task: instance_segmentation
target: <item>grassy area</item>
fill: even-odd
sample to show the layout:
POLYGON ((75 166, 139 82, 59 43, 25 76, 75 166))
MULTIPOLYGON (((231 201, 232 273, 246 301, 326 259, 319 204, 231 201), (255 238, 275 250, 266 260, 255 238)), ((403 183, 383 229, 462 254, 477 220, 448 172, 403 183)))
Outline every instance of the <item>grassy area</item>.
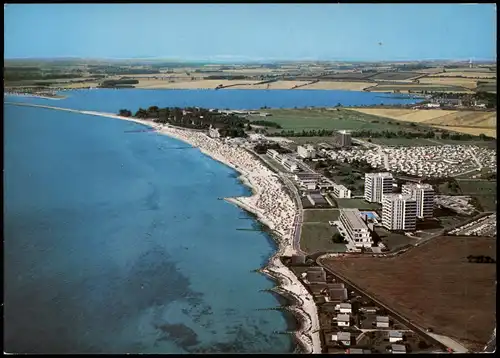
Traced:
POLYGON ((362 140, 371 142, 372 143, 380 145, 395 146, 435 146, 439 144, 428 139, 421 138, 417 139, 399 138, 361 138, 362 140))
MULTIPOLYGON (((399 138, 370 138, 371 143, 382 145, 395 146, 428 146, 451 145, 473 145, 486 148, 496 149, 496 141, 460 141, 456 140, 434 139, 429 139, 421 138, 417 139, 399 138)), ((368 141, 368 138, 359 138, 365 141, 368 141)))
POLYGON ((375 230, 380 237, 383 243, 391 250, 396 250, 405 246, 409 244, 415 244, 417 239, 413 239, 402 234, 395 233, 387 230, 381 227, 377 227, 375 230))
POLYGON ((336 228, 326 223, 304 223, 302 226, 300 245, 302 250, 308 253, 321 252, 325 251, 334 252, 345 252, 346 248, 344 244, 337 244, 333 242, 332 237, 334 234, 338 232, 336 228))
POLYGON ((474 195, 473 198, 480 207, 479 209, 482 209, 482 211, 496 211, 497 206, 496 201, 496 195, 474 195))
POLYGON ((339 198, 335 199, 339 208, 356 208, 362 210, 373 210, 380 209, 380 205, 375 203, 371 203, 367 202, 363 199, 337 199, 339 198))
MULTIPOLYGON (((281 125, 283 130, 292 130, 296 131, 309 130, 319 130, 323 129, 330 130, 364 130, 381 131, 386 130, 395 131, 402 130, 404 126, 399 122, 389 119, 377 117, 367 114, 340 108, 339 110, 318 109, 266 109, 266 112, 271 113, 272 117, 267 117, 266 120, 272 121, 281 125)), ((250 119, 261 120, 263 117, 249 117, 250 119)), ((417 126, 412 129, 417 130, 417 126)), ((281 131, 281 129, 272 131, 281 131)))
POLYGON ((338 209, 309 209, 304 211, 304 217, 303 221, 311 223, 312 222, 316 223, 317 222, 324 223, 328 224, 328 221, 333 221, 338 219, 340 213, 338 209))
POLYGON ((496 146, 496 141, 460 141, 445 139, 434 139, 435 141, 440 143, 444 145, 471 145, 488 148, 495 149, 496 149, 497 145, 496 146))
POLYGON ((496 196, 497 188, 497 181, 468 180, 460 180, 458 182, 463 194, 466 195, 491 195, 496 196))

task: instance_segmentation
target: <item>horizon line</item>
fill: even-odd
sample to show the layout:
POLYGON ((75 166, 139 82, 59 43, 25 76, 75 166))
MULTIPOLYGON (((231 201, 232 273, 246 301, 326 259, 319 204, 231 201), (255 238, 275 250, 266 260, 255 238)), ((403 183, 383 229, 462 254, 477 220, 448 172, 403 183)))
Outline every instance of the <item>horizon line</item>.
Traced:
POLYGON ((492 62, 496 63, 496 58, 478 58, 474 57, 464 58, 435 58, 413 59, 347 59, 333 58, 329 59, 299 58, 295 59, 279 58, 253 58, 242 56, 215 55, 204 58, 189 58, 149 57, 90 57, 68 56, 42 57, 4 57, 4 60, 79 60, 99 60, 128 61, 154 61, 177 62, 183 62, 188 63, 192 62, 219 63, 228 63, 236 62, 240 63, 249 62, 362 62, 370 63, 375 62, 429 62, 446 61, 451 62, 467 62, 471 60, 474 62, 492 62))

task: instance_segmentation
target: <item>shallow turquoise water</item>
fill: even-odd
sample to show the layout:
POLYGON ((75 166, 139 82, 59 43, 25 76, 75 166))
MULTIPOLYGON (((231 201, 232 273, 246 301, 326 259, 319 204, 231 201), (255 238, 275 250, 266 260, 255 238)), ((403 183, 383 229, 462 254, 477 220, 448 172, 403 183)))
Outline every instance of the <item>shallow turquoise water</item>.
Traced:
POLYGON ((268 279, 251 271, 262 266, 275 248, 269 238, 261 232, 235 230, 239 228, 251 228, 254 223, 242 210, 216 198, 249 194, 249 190, 242 186, 233 170, 208 158, 197 149, 183 149, 187 144, 155 133, 124 133, 141 125, 117 120, 49 110, 5 105, 5 171, 4 175, 5 241, 5 350, 9 352, 168 352, 289 352, 293 349, 290 337, 272 332, 288 329, 284 316, 279 311, 261 311, 257 309, 277 306, 278 302, 271 294, 258 291, 274 285, 268 279))

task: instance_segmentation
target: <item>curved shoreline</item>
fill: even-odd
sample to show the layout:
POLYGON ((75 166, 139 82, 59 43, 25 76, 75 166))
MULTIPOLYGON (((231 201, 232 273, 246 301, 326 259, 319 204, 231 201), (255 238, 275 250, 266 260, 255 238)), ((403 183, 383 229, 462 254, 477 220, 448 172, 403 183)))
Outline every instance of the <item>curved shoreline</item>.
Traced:
POLYGON ((279 177, 251 154, 243 149, 222 142, 209 137, 204 133, 175 128, 167 125, 161 125, 144 120, 119 116, 115 114, 91 111, 87 111, 24 103, 4 102, 6 104, 43 108, 125 120, 141 124, 156 129, 158 133, 166 135, 196 147, 204 154, 230 167, 241 174, 240 178, 243 184, 252 189, 252 195, 246 197, 228 198, 224 199, 256 215, 259 221, 270 228, 275 235, 272 235, 278 245, 278 249, 270 258, 266 267, 262 268, 261 272, 273 278, 278 284, 275 292, 295 297, 290 309, 301 323, 294 335, 297 341, 309 353, 321 353, 321 344, 319 334, 319 324, 317 308, 312 297, 292 271, 281 262, 280 256, 296 254, 293 247, 294 221, 297 211, 295 202, 289 195, 279 177))

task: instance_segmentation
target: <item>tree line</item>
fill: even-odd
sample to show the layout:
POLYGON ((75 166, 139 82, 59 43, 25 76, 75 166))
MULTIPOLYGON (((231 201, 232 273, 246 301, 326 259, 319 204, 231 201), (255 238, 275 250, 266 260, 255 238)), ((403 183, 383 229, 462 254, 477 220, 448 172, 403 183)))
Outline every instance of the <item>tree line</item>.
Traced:
MULTIPOLYGON (((442 132, 440 136, 435 132, 431 130, 425 132, 405 131, 401 130, 397 131, 391 131, 387 130, 381 131, 363 130, 351 131, 351 136, 355 138, 400 138, 415 139, 419 138, 432 139, 448 139, 460 141, 470 141, 479 138, 480 140, 489 141, 495 140, 495 138, 489 137, 481 133, 478 137, 463 133, 442 132)), ((299 132, 291 130, 283 130, 278 133, 274 133, 274 135, 285 137, 326 137, 335 135, 337 131, 335 130, 330 130, 323 129, 319 130, 303 130, 299 132)))
POLYGON ((489 256, 480 255, 476 256, 474 255, 470 255, 466 257, 469 263, 496 263, 496 260, 494 259, 489 256))
MULTIPOLYGON (((174 125, 175 126, 193 129, 207 130, 211 127, 217 128, 221 137, 242 137, 246 136, 245 129, 250 129, 249 120, 232 113, 228 114, 220 112, 217 110, 211 110, 195 107, 188 107, 183 109, 178 107, 172 107, 160 108, 157 106, 152 106, 146 109, 139 108, 133 116, 137 118, 151 120, 157 123, 174 125)), ((132 112, 126 109, 121 109, 118 114, 130 117, 132 112)))

